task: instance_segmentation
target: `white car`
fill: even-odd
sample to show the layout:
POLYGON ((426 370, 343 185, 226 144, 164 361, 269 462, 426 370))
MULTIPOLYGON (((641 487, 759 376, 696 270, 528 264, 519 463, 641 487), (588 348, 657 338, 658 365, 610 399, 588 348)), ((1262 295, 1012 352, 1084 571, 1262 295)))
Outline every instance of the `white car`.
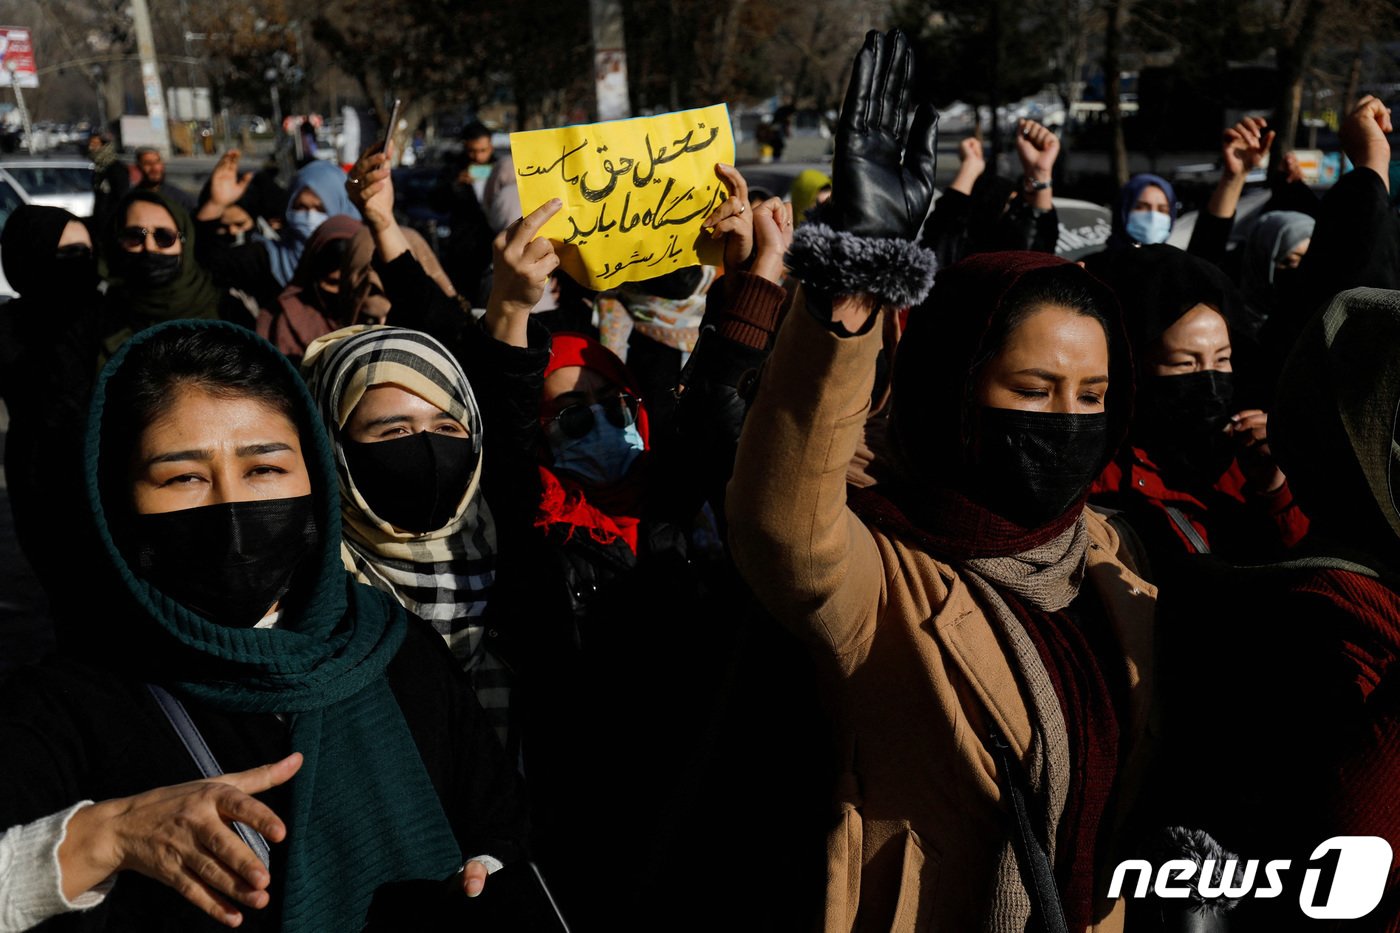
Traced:
POLYGON ((0 161, 0 180, 16 187, 26 203, 64 208, 79 217, 91 217, 94 204, 93 182, 94 168, 89 161, 77 159, 28 159, 0 161))
MULTIPOLYGON (((28 159, 0 161, 0 230, 18 205, 27 203, 64 208, 82 219, 91 216, 94 204, 93 182, 94 170, 91 162, 75 159, 28 159)), ((0 271, 0 297, 14 297, 15 293, 0 271)))

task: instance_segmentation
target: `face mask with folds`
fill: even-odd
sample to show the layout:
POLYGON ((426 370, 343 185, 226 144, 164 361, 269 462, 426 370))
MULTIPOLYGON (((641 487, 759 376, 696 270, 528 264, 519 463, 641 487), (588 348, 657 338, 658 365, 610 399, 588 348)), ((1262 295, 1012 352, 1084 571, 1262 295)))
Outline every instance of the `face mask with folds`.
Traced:
POLYGON ((1100 471, 1108 443, 1108 421, 1105 413, 1077 414, 1027 411, 984 407, 978 410, 973 461, 970 465, 971 497, 997 514, 1025 528, 1041 527, 1066 513, 1082 497, 1100 471))
POLYGON ((585 484, 599 486, 612 485, 622 480, 646 448, 633 415, 621 418, 624 424, 615 423, 616 415, 603 404, 589 405, 593 418, 593 425, 579 437, 568 436, 557 421, 551 421, 546 430, 546 438, 553 455, 552 469, 571 474, 585 484))
POLYGON ((128 255, 126 266, 126 277, 132 285, 142 288, 159 288, 175 280, 179 273, 182 257, 181 253, 171 255, 143 251, 128 255))
POLYGON ((1189 484, 1213 483, 1228 469, 1235 456, 1235 440, 1224 430, 1232 415, 1234 396, 1233 374, 1210 370, 1186 374, 1158 376, 1146 381, 1139 396, 1136 434, 1150 457, 1170 477, 1189 484))
POLYGON ((1170 215, 1153 210, 1134 210, 1127 216, 1126 231, 1133 240, 1142 245, 1155 245, 1165 243, 1171 234, 1172 224, 1170 215))
POLYGON ((166 595, 197 614, 224 626, 243 628, 254 626, 289 589, 294 575, 318 541, 311 495, 292 498, 231 502, 169 512, 135 515, 133 525, 133 569, 166 595))
POLYGON ((308 210, 298 209, 288 213, 288 224, 302 240, 308 240, 323 223, 329 219, 329 215, 319 210, 308 210))
POLYGON ((376 517, 404 531, 421 534, 442 528, 454 517, 476 470, 479 454, 475 443, 469 438, 447 436, 430 432, 419 432, 406 437, 384 441, 364 443, 344 441, 341 445, 349 472, 356 488, 376 517))
POLYGON ((77 299, 84 297, 95 291, 100 281, 94 256, 90 247, 80 244, 74 244, 56 249, 54 271, 48 283, 56 294, 77 299))

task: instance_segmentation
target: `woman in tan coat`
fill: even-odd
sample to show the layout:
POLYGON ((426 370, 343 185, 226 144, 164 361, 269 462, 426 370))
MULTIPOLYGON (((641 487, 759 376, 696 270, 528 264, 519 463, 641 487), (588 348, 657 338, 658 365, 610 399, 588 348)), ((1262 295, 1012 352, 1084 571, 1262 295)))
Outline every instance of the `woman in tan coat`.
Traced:
POLYGON ((1131 366, 1112 294, 1079 267, 1042 254, 988 254, 945 269, 928 303, 912 312, 894 373, 890 439, 877 467, 879 485, 848 498, 845 470, 861 438, 881 346, 880 314, 925 297, 927 260, 911 244, 929 204, 934 128, 926 113, 904 114, 911 62, 902 36, 871 36, 857 59, 839 131, 833 205, 825 220, 799 229, 789 260, 804 287, 781 332, 744 431, 728 501, 734 559, 765 606, 813 646, 826 673, 841 738, 840 820, 830 837, 826 926, 829 931, 1119 930, 1124 910, 1103 897, 1143 762, 1154 590, 1123 563, 1115 530, 1084 506, 1087 489, 1123 436, 1131 405, 1131 366))

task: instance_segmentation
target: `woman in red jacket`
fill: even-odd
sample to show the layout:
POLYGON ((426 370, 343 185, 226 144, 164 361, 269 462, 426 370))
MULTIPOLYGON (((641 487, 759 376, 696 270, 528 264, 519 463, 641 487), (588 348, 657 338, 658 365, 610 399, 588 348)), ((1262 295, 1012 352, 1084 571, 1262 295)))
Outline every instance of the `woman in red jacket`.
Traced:
POLYGON ((1249 349, 1233 326, 1241 303, 1230 281, 1215 267, 1176 248, 1163 245, 1138 248, 1114 267, 1111 282, 1124 306, 1137 366, 1137 404, 1128 442, 1095 484, 1090 495, 1096 504, 1123 512, 1142 539, 1159 574, 1184 555, 1215 552, 1230 558, 1261 560, 1273 557, 1302 539, 1308 521, 1294 502, 1286 478, 1272 457, 1267 436, 1268 415, 1244 401, 1257 394, 1249 382, 1249 349))

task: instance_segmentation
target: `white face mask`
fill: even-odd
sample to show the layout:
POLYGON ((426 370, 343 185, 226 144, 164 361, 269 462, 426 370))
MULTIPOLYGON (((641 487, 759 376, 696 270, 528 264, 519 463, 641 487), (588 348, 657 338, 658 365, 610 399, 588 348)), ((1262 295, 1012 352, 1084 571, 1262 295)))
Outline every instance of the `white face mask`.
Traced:
POLYGON ((292 229, 296 231, 302 239, 309 239, 319 226, 329 219, 329 215, 319 210, 310 210, 298 209, 288 213, 288 222, 292 229))

